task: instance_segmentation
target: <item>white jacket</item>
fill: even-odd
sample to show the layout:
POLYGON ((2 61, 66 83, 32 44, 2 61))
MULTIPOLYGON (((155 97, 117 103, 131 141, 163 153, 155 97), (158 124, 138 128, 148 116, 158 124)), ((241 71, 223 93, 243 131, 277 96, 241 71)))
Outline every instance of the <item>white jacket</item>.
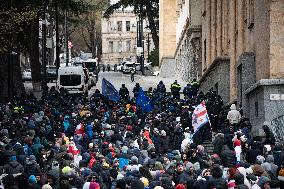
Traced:
POLYGON ((228 121, 229 119, 230 124, 235 124, 239 123, 240 119, 241 119, 241 115, 239 111, 237 110, 236 109, 236 105, 234 104, 232 104, 230 108, 231 110, 228 112, 227 117, 228 121))

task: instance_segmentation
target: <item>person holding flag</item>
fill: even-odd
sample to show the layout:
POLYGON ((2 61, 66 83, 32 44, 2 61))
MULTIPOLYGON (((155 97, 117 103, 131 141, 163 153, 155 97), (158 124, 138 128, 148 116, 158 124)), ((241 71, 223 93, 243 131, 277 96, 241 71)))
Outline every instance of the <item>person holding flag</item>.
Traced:
POLYGON ((198 144, 202 144, 203 142, 207 140, 211 140, 212 136, 210 120, 208 115, 205 103, 205 101, 203 101, 197 106, 196 106, 194 111, 192 115, 192 125, 194 133, 193 138, 194 143, 198 144))

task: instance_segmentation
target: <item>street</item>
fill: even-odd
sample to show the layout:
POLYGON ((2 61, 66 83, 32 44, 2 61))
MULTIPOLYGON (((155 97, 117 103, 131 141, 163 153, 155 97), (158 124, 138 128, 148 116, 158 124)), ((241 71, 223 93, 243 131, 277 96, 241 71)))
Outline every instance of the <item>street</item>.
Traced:
MULTIPOLYGON (((150 87, 151 87, 155 88, 160 81, 162 80, 166 87, 168 92, 170 92, 170 85, 174 82, 175 78, 164 78, 157 76, 149 76, 135 75, 135 82, 131 82, 130 75, 131 74, 124 74, 121 72, 116 72, 110 71, 112 72, 100 72, 99 75, 98 81, 96 86, 92 88, 89 92, 89 95, 92 95, 96 89, 99 89, 101 92, 102 86, 101 87, 102 81, 103 77, 104 78, 114 85, 114 86, 118 91, 123 83, 124 84, 125 84, 128 89, 130 93, 130 96, 133 96, 132 90, 137 82, 138 82, 145 92, 150 87)), ((24 85, 27 93, 30 93, 32 90, 32 83, 30 82, 25 82, 24 85)), ((178 83, 182 86, 182 89, 186 84, 186 82, 179 80, 178 79, 178 83)), ((55 83, 48 83, 48 87, 54 86, 57 84, 55 83)))

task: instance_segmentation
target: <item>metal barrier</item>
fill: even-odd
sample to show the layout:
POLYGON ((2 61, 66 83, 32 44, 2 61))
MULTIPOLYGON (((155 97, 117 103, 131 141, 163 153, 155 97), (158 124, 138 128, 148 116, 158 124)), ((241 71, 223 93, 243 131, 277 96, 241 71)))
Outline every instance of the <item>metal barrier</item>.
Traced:
POLYGON ((280 116, 276 118, 271 121, 271 126, 270 128, 274 135, 276 140, 276 142, 280 142, 283 143, 284 139, 284 115, 283 115, 281 116, 280 116))

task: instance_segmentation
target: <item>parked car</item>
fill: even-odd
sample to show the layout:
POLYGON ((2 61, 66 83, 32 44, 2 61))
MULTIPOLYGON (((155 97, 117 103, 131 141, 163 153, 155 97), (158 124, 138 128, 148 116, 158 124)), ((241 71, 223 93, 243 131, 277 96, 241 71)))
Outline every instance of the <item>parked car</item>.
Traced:
POLYGON ((153 76, 159 76, 160 72, 161 71, 155 71, 154 73, 153 71, 153 76))
POLYGON ((123 67, 126 62, 122 62, 122 63, 117 64, 117 71, 123 71, 123 67))
POLYGON ((48 82, 52 82, 57 80, 56 67, 57 66, 47 66, 46 69, 46 74, 47 80, 48 82))
POLYGON ((24 70, 22 74, 22 80, 25 81, 31 81, 32 79, 31 74, 31 70, 29 69, 25 70, 24 70))
POLYGON ((123 73, 125 73, 123 74, 130 73, 133 68, 136 72, 136 64, 131 62, 128 62, 124 64, 123 69, 123 73))

